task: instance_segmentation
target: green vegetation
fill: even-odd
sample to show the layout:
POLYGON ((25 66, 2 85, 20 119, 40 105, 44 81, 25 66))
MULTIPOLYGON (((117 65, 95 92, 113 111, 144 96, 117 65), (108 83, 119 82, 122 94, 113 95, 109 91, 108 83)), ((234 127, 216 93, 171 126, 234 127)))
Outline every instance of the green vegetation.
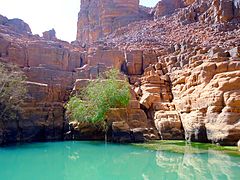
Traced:
POLYGON ((125 80, 120 80, 120 75, 119 71, 113 69, 108 71, 101 75, 98 79, 90 81, 86 88, 77 95, 76 95, 71 98, 66 106, 67 110, 67 113, 72 121, 76 120, 81 122, 85 122, 96 123, 104 121, 106 117, 106 113, 108 112, 110 108, 118 108, 125 107, 129 104, 130 96, 129 83, 125 80))
POLYGON ((151 141, 147 143, 141 144, 133 144, 137 146, 142 147, 153 150, 167 151, 171 151, 171 152, 184 154, 186 153, 190 154, 201 153, 211 152, 213 153, 217 151, 222 152, 227 154, 236 156, 240 156, 240 152, 237 146, 219 146, 214 144, 204 143, 192 142, 190 143, 185 141, 175 140, 157 140, 155 141, 151 141))
POLYGON ((23 82, 25 78, 25 77, 18 67, 17 67, 13 65, 0 63, 0 120, 7 120, 11 119, 15 117, 18 109, 24 97, 26 92, 26 88, 23 82))

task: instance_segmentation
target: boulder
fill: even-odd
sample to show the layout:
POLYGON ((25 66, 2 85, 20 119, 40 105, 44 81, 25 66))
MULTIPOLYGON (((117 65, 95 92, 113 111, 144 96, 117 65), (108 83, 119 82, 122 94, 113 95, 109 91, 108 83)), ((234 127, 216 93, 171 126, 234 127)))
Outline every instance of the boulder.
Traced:
POLYGON ((180 115, 175 111, 165 111, 167 112, 161 111, 157 111, 155 114, 154 121, 157 129, 159 133, 162 140, 183 140, 184 138, 184 132, 180 118, 180 115))
POLYGON ((123 121, 119 121, 117 122, 113 122, 112 127, 112 131, 111 140, 115 142, 122 143, 128 143, 132 141, 130 129, 127 123, 128 122, 123 121))
POLYGON ((150 109, 152 106, 154 102, 160 102, 161 99, 159 94, 147 93, 143 94, 143 95, 140 100, 140 104, 146 108, 146 109, 150 109))
POLYGON ((105 132, 103 128, 103 126, 99 125, 93 125, 92 123, 84 122, 80 122, 74 121, 69 123, 69 126, 65 127, 68 129, 66 131, 65 129, 64 139, 67 140, 104 140, 105 138, 105 132))
POLYGON ((150 123, 149 122, 146 115, 144 111, 138 108, 133 109, 125 108, 112 108, 107 114, 107 123, 109 127, 108 134, 108 140, 115 142, 125 143, 132 142, 142 142, 146 140, 147 139, 156 139, 158 138, 158 134, 153 130, 154 126, 150 123))

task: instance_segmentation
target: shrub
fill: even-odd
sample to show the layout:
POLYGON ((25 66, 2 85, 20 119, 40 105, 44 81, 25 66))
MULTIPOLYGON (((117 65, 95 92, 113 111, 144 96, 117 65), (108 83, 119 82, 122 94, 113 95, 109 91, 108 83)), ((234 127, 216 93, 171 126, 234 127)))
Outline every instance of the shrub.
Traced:
POLYGON ((19 68, 13 65, 0 63, 0 120, 8 120, 16 116, 16 111, 17 111, 23 99, 26 92, 26 88, 23 82, 25 78, 24 74, 20 70, 19 68))
POLYGON ((83 121, 86 122, 97 123, 105 120, 106 113, 108 112, 110 108, 120 108, 125 107, 129 104, 130 96, 130 92, 129 83, 125 80, 120 80, 120 75, 118 71, 114 69, 111 69, 100 76, 98 79, 90 81, 86 88, 78 95, 71 97, 69 101, 66 106, 67 110, 67 114, 69 114, 71 120, 83 121))

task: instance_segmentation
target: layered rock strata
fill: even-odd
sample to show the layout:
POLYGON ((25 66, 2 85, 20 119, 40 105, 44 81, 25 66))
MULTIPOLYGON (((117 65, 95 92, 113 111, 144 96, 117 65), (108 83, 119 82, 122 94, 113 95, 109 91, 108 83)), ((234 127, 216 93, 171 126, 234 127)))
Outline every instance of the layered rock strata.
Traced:
POLYGON ((149 18, 149 14, 139 7, 139 0, 101 0, 97 1, 81 0, 81 4, 80 11, 78 17, 78 25, 77 40, 83 43, 92 43, 108 35, 118 28, 124 26, 125 26, 134 21, 136 21, 149 18))
MULTIPOLYGON (((64 103, 68 100, 69 96, 72 91, 78 91, 79 85, 82 86, 82 81, 86 82, 95 78, 111 67, 121 70, 125 66, 125 62, 132 62, 125 67, 134 74, 141 74, 142 70, 142 52, 126 52, 115 49, 106 49, 100 48, 86 51, 80 47, 71 45, 58 39, 49 37, 49 32, 46 32, 44 37, 35 36, 30 33, 28 34, 17 32, 2 24, 0 32, 0 61, 4 63, 13 63, 19 66, 26 75, 27 79, 26 85, 28 90, 27 96, 19 111, 19 115, 16 121, 8 122, 0 126, 0 143, 3 144, 14 142, 53 140, 70 139, 104 139, 103 131, 93 128, 93 126, 85 125, 77 126, 77 132, 75 125, 69 123, 65 117, 64 103), (135 59, 136 53, 140 55, 135 59), (132 65, 135 69, 131 70, 132 65)), ((154 130, 152 124, 148 123, 147 117, 144 111, 140 109, 139 102, 133 97, 129 108, 112 110, 109 117, 109 125, 111 130, 108 139, 117 142, 121 142, 142 141, 146 138, 158 138, 158 134, 154 130), (119 113, 122 117, 121 121, 113 115, 119 113), (126 124, 127 129, 121 129, 121 123, 126 124)))
MULTIPOLYGON (((208 0, 162 1, 151 11, 138 6, 138 1, 113 1, 101 0, 99 1, 82 1, 78 24, 78 33, 77 38, 79 42, 72 45, 59 40, 49 40, 28 34, 29 30, 18 32, 8 25, 0 24, 0 60, 6 62, 13 62, 19 65, 29 78, 29 97, 23 105, 21 118, 26 121, 19 120, 14 125, 11 123, 0 130, 0 141, 12 141, 48 139, 62 139, 64 133, 68 132, 66 139, 104 139, 104 133, 86 124, 76 123, 71 123, 70 127, 64 128, 64 124, 68 124, 63 115, 64 110, 63 106, 70 94, 80 90, 85 87, 88 81, 95 78, 102 72, 112 67, 117 68, 128 77, 132 90, 132 98, 129 107, 124 109, 112 109, 108 115, 109 129, 108 138, 116 142, 137 142, 149 139, 185 139, 190 141, 211 142, 227 145, 236 145, 240 138, 240 105, 239 101, 240 55, 239 4, 238 0, 208 0), (155 20, 148 19, 151 13, 155 20), (172 2, 175 6, 169 6, 172 2), (84 42, 88 46, 82 46, 84 42)), ((6 22, 6 18, 0 18, 0 22, 6 22)))
POLYGON ((0 61, 4 63, 13 63, 19 66, 26 75, 28 79, 27 78, 26 86, 28 91, 20 110, 16 119, 11 121, 1 123, 0 128, 0 144, 19 142, 25 142, 49 140, 58 140, 63 139, 65 121, 64 116, 64 102, 66 101, 74 83, 76 74, 73 70, 80 66, 82 55, 80 49, 65 42, 56 40, 52 41, 46 40, 37 36, 32 35, 28 25, 20 20, 18 21, 22 23, 15 23, 15 29, 7 23, 3 23, 0 26, 0 61))
MULTIPOLYGON (((130 83, 135 86, 135 92, 139 95, 138 100, 150 119, 154 120, 156 126, 162 139, 186 139, 192 141, 209 142, 213 142, 221 144, 236 145, 239 139, 240 134, 239 125, 238 84, 239 72, 239 47, 240 43, 239 36, 239 21, 238 16, 233 15, 238 7, 237 2, 233 1, 190 1, 185 3, 184 7, 177 8, 166 16, 160 14, 155 21, 144 21, 131 24, 118 30, 105 39, 107 46, 117 47, 129 51, 152 51, 149 59, 154 60, 149 67, 143 65, 142 73, 129 75, 130 83), (170 98, 160 98, 162 91, 170 98), (164 77, 168 75, 168 81, 164 77), (216 2, 220 3, 218 8, 216 2)), ((142 54, 143 63, 147 63, 142 54)), ((135 66, 129 66, 133 70, 137 64, 135 62, 135 66)))

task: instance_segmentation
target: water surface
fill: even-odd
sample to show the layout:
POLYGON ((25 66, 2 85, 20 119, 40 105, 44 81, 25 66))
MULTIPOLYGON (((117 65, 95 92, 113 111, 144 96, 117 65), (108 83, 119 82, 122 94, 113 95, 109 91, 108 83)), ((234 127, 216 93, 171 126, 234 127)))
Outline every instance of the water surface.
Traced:
POLYGON ((156 151, 130 145, 105 144, 104 142, 53 142, 49 143, 37 143, 14 146, 10 147, 0 148, 0 179, 3 180, 88 180, 107 180, 111 179, 118 180, 137 180, 142 179, 146 180, 191 179, 197 179, 201 180, 208 179, 215 179, 219 180, 224 179, 239 179, 240 175, 240 157, 228 155, 218 151, 206 151, 199 153, 179 153, 163 150, 156 151))

